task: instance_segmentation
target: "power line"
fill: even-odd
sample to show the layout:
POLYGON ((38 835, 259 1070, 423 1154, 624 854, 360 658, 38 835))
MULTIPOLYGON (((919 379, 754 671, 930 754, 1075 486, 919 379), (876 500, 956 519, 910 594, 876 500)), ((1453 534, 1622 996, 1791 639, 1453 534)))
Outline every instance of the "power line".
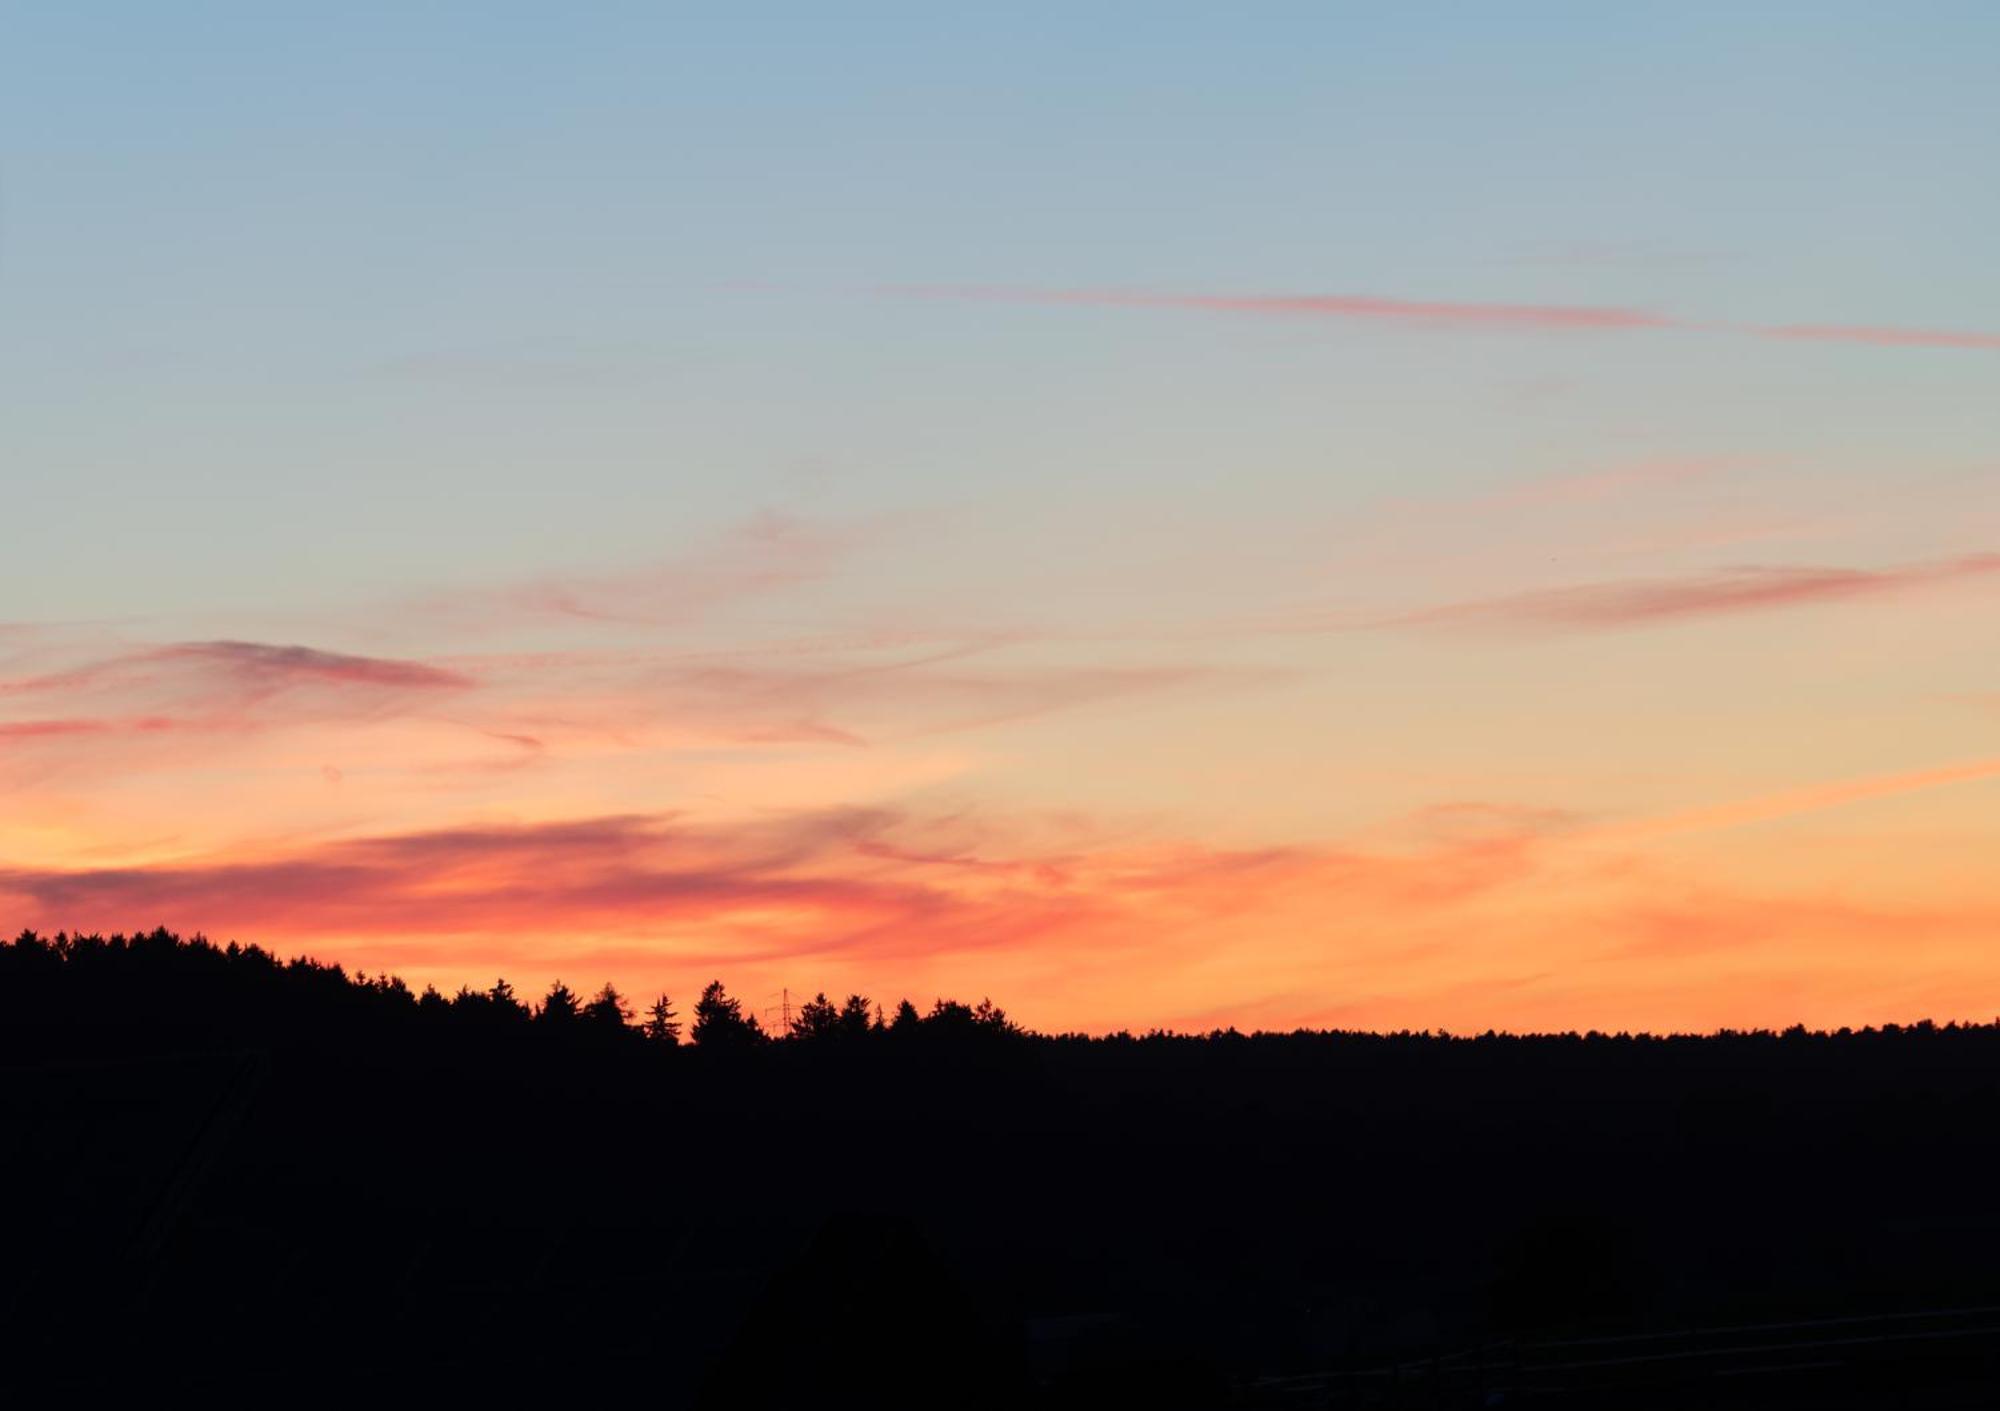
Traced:
POLYGON ((761 1013, 767 1020, 775 1009, 778 1013, 780 1024, 778 1031, 779 1036, 789 1035, 792 1025, 792 1012, 790 1007, 788 987, 780 990, 780 1004, 776 1006, 765 1006, 761 1013))

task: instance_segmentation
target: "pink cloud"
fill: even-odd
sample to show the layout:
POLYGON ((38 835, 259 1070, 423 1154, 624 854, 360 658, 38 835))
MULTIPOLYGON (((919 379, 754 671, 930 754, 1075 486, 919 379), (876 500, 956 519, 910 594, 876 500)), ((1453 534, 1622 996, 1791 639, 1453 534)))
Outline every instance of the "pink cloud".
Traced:
POLYGON ((238 641, 200 641, 104 650, 101 646, 44 654, 44 671, 0 679, 0 704, 34 702, 35 717, 0 722, 0 739, 12 746, 0 760, 9 783, 80 773, 119 776, 152 767, 187 765, 195 751, 233 750, 247 737, 267 732, 349 722, 365 723, 435 708, 442 701, 463 699, 481 684, 463 672, 418 661, 333 652, 305 646, 238 641))
POLYGON ((1942 585, 2000 574, 2000 554, 1980 554, 1880 570, 1796 567, 1750 567, 1682 578, 1582 584, 1446 605, 1391 620, 1394 624, 1444 628, 1554 631, 1606 629, 1882 596, 1918 587, 1942 585))
POLYGON ((194 663, 270 687, 283 687, 301 683, 362 686, 404 690, 463 689, 475 683, 462 674, 414 662, 334 653, 296 645, 277 645, 239 641, 212 641, 175 644, 142 655, 141 660, 194 663))
POLYGON ((102 689, 128 692, 143 688, 228 698, 265 698, 280 692, 304 688, 355 687, 386 691, 430 691, 463 689, 476 684, 466 675, 417 662, 337 653, 301 646, 225 640, 181 643, 130 650, 64 670, 0 680, 0 695, 85 694, 102 689))
POLYGON ((1366 900, 1360 905, 1436 909, 1521 878, 1532 866, 1530 840, 1494 836, 1409 857, 1292 848, 1216 849, 1169 841, 1133 842, 1081 834, 1053 849, 1030 828, 883 809, 833 809, 749 822, 708 824, 668 815, 607 817, 523 825, 487 825, 333 842, 263 858, 216 858, 138 867, 0 869, 0 907, 27 926, 96 929, 160 922, 250 939, 302 938, 318 946, 464 937, 459 958, 470 971, 490 968, 494 949, 562 936, 596 936, 598 945, 630 944, 657 964, 663 952, 745 962, 832 955, 863 963, 1060 943, 1063 952, 1153 945, 1161 927, 1240 913, 1290 889, 1366 900))
POLYGON ((438 757, 378 756, 373 768, 421 774, 471 774, 520 769, 578 751, 681 749, 697 738, 730 745, 859 748, 878 742, 984 728, 1146 695, 1243 686, 1275 673, 1190 666, 1077 664, 1017 655, 1035 644, 975 637, 965 640, 884 636, 777 642, 733 651, 683 654, 647 649, 462 655, 431 662, 244 641, 183 642, 43 661, 40 673, 0 679, 0 705, 9 693, 36 703, 32 718, 5 722, 7 777, 119 774, 190 764, 190 750, 233 751, 252 735, 336 730, 402 720, 478 735, 508 747, 505 753, 464 760, 436 729, 408 736, 438 757), (174 747, 145 748, 140 736, 169 728, 180 731, 174 747))
POLYGON ((43 671, 0 679, 0 697, 26 695, 54 694, 88 689, 112 674, 121 665, 129 662, 130 658, 117 658, 89 665, 60 671, 43 671))
POLYGON ((1540 476, 1479 498, 1475 503, 1493 503, 1526 507, 1543 507, 1595 503, 1622 496, 1709 480, 1720 472, 1757 466, 1761 458, 1735 455, 1652 458, 1591 472, 1540 476))
MULTIPOLYGON (((1012 723, 1108 701, 1198 687, 1230 686, 1271 679, 1277 673, 1195 667, 1001 667, 983 674, 921 672, 906 685, 911 695, 934 719, 905 727, 918 734, 939 734, 1012 723)), ((893 691, 874 690, 868 696, 876 705, 887 706, 897 700, 893 691)))
POLYGON ((499 627, 542 620, 580 624, 658 624, 686 622, 727 603, 782 591, 821 579, 853 548, 858 533, 832 529, 787 515, 767 511, 739 523, 706 548, 649 567, 607 574, 567 574, 496 586, 449 590, 428 594, 411 605, 414 611, 458 625, 499 627))
POLYGON ((0 722, 0 740, 60 739, 116 733, 154 734, 184 728, 184 723, 165 717, 149 716, 127 720, 114 720, 85 718, 0 722))
POLYGON ((1929 330, 1888 326, 1842 325, 1787 325, 1758 328, 1753 331, 1763 337, 1787 340, 1845 342, 1882 346, 1975 349, 2000 349, 2000 334, 1974 332, 1929 330))
POLYGON ((918 298, 1131 308, 1153 308, 1269 316, 1399 321, 1442 326, 1488 326, 1582 331, 1666 328, 1676 326, 1673 320, 1643 311, 1607 307, 1420 301, 1360 295, 1167 293, 1098 288, 1030 288, 972 285, 968 286, 886 286, 879 292, 918 298))
POLYGON ((1589 332, 1678 329, 1734 332, 1772 339, 1851 342, 1888 347, 2000 349, 2000 334, 1882 326, 1823 324, 1741 326, 1684 320, 1643 310, 1601 306, 1417 300, 1353 294, 1279 294, 1181 293, 1110 288, 1063 288, 992 285, 880 285, 877 293, 912 298, 1120 308, 1161 309, 1273 317, 1390 321, 1424 326, 1589 332))
POLYGON ((218 860, 135 868, 0 871, 0 895, 33 924, 93 928, 129 924, 133 916, 185 918, 186 925, 229 934, 328 937, 562 934, 639 935, 698 929, 711 947, 733 934, 739 956, 815 953, 867 944, 922 948, 989 945, 1021 933, 1027 913, 1053 924, 1094 906, 1090 898, 989 891, 974 899, 932 885, 927 869, 867 848, 869 841, 924 829, 923 822, 888 813, 835 810, 763 823, 703 828, 665 816, 622 816, 530 825, 472 827, 331 843, 293 855, 259 860, 218 860))
POLYGON ((107 721, 84 719, 59 719, 0 723, 0 740, 64 738, 82 735, 103 733, 114 727, 107 721))
MULTIPOLYGON (((935 981, 947 992, 990 992, 1036 1024, 1302 1022, 1467 1027, 1595 1024, 1657 1028, 1791 1018, 1791 992, 1812 986, 1813 1020, 1882 1018, 1881 984, 1911 971, 1906 955, 1885 970, 1883 943, 1929 945, 1932 971, 1977 949, 1995 914, 1991 891, 1926 908, 1893 897, 1741 896, 1714 879, 1656 872, 1638 855, 1605 851, 1613 837, 1546 809, 1446 802, 1416 818, 1428 840, 1401 852, 1315 846, 1214 848, 1158 837, 1136 839, 1073 820, 917 814, 893 808, 824 810, 724 823, 660 814, 456 828, 322 843, 258 857, 222 856, 149 866, 0 867, 0 912, 12 927, 110 929, 165 923, 436 981, 446 988, 503 973, 529 991, 558 975, 681 992, 715 974, 741 990, 841 983, 878 995, 935 981), (1731 968, 1692 976, 1674 966, 1681 954, 1740 951, 1731 968)), ((1963 767, 1810 792, 1813 807, 1973 776, 1963 767)), ((1983 978, 1958 970, 1948 1012, 1983 978)))
MULTIPOLYGON (((566 677, 556 689, 594 703, 599 726, 615 733, 635 732, 655 723, 744 743, 864 745, 876 741, 945 734, 1020 722, 1115 700, 1200 690, 1228 690, 1273 679, 1276 671, 1164 665, 1097 666, 1001 659, 997 644, 979 642, 892 656, 832 648, 820 654, 784 649, 688 659, 612 653, 588 659, 560 658, 566 677), (982 669, 965 662, 982 652, 991 656, 982 669)), ((519 661, 512 666, 527 683, 550 679, 550 670, 519 661)), ((570 714, 559 703, 551 702, 548 714, 570 714)))

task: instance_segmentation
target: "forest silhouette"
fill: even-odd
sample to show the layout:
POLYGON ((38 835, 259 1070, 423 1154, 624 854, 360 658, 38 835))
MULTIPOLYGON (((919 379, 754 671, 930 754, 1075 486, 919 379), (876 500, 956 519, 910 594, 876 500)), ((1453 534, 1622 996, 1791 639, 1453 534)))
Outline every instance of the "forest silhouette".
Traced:
POLYGON ((993 1004, 813 996, 769 1028, 718 980, 690 1000, 556 986, 528 1000, 504 981, 452 993, 158 930, 130 936, 22 935, 0 949, 0 1116, 12 1237, 0 1278, 0 1389, 53 1394, 368 1392, 719 1406, 1686 1405, 1989 1405, 2000 1365, 2000 1229, 1991 1192, 2000 1149, 2000 1026, 1953 1023, 1692 1036, 1363 1033, 1036 1035, 993 1004))

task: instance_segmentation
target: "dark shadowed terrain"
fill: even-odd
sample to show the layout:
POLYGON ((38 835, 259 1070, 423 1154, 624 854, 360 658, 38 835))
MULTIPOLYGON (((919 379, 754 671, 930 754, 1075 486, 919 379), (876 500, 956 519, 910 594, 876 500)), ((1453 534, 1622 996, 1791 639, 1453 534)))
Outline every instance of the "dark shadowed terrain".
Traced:
POLYGON ((1673 1038, 1297 1034, 1087 1039, 1025 1035, 995 1009, 811 1005, 783 1043, 765 1038, 717 988, 687 1010, 693 1035, 627 1024, 616 997, 413 996, 397 983, 156 934, 133 939, 24 938, 0 950, 0 1144, 9 1232, 0 1277, 0 1391, 49 1397, 168 1394, 496 1397, 705 1406, 1974 1406, 2000 1398, 2000 1030, 1986 1025, 1673 1038))

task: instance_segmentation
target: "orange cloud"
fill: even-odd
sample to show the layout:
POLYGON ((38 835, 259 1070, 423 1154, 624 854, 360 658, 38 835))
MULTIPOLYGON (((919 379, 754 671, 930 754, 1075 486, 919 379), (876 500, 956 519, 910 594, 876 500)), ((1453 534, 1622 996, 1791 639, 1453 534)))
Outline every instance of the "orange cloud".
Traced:
POLYGON ((1937 935, 2000 929, 2000 897, 1975 905, 1954 906, 1916 902, 1856 902, 1827 897, 1772 897, 1696 887, 1671 898, 1635 905, 1610 918, 1610 925, 1622 939, 1616 955, 1677 960, 1723 952, 1752 956, 1761 949, 1795 943, 1802 935, 1829 949, 1836 941, 1877 946, 1907 945, 1937 935))
MULTIPOLYGON (((11 925, 107 929, 166 923, 313 953, 450 987, 503 973, 528 988, 558 976, 680 993, 717 974, 748 995, 783 986, 994 995, 1042 1027, 1225 1023, 1660 1028, 1968 1015, 2000 987, 1985 944, 2000 906, 1997 890, 1856 893, 1808 879, 1786 888, 1633 851, 1650 826, 1594 830, 1560 811, 1464 801, 1421 812, 1415 845, 1396 851, 1320 845, 1218 848, 1071 820, 923 813, 901 808, 831 809, 726 820, 659 814, 452 827, 138 866, 0 867, 0 912, 11 925)), ((1719 826, 2000 773, 1989 761, 1830 785, 1654 821, 1653 832, 1719 826)))
POLYGON ((1944 766, 1823 783, 1754 798, 1679 812, 1605 831, 1601 836, 1630 840, 1750 825, 1883 798, 2000 776, 2000 759, 1985 759, 1944 766))
MULTIPOLYGON (((1603 827, 1604 778, 1561 774, 1592 811, 1486 801, 1454 777, 1468 717, 1396 719, 1368 740, 1379 702, 1258 715, 1254 741, 1218 711, 1089 733, 1128 753, 1101 772, 1082 748, 1064 804, 1131 812, 1175 796, 1202 816, 1125 825, 965 808, 963 797, 1045 787, 1053 769, 1032 734, 942 747, 931 736, 1103 704, 1242 688, 1308 668, 1260 643, 1266 665, 1211 666, 1162 633, 1099 633, 1087 622, 1038 636, 859 629, 689 652, 650 632, 598 650, 389 656, 247 641, 112 642, 53 629, 0 644, 0 860, 0 920, 50 929, 170 925, 302 949, 451 986, 503 970, 526 987, 561 974, 682 990, 718 973, 735 984, 990 993, 1036 1024, 1099 1026, 1210 1016, 1369 1024, 1703 1023, 1866 1017, 1867 985, 1911 975, 1960 1004, 1988 982, 1973 939, 2000 900, 1896 837, 1852 897, 1796 864, 1788 888, 1769 867, 1788 858, 1777 830, 1739 860, 1652 842, 2000 774, 1988 760, 1831 783, 1603 827), (1382 832, 1330 840, 1303 810, 1274 825, 1267 799, 1317 809, 1324 786, 1335 817, 1390 816, 1382 832), (1883 959, 1889 917, 1912 917, 1926 952, 1883 959), (39 772, 89 771, 90 788, 20 788, 39 772), (1153 791, 1146 769, 1208 795, 1153 791), (1718 963, 1678 966, 1676 947, 1718 963)), ((1874 597, 1991 577, 2000 555, 1974 555, 1878 569, 1746 569, 1501 596, 1343 625, 1577 631, 1874 597)), ((694 554, 667 573, 573 579, 553 598, 506 587, 455 601, 476 629, 526 616, 562 624, 648 618, 772 589, 826 565, 776 521, 710 559, 694 554)), ((1497 498, 1535 511, 1653 492, 1710 472, 1720 461, 1649 462, 1531 484, 1497 498)))
POLYGON ((253 858, 226 856, 134 867, 0 869, 0 910, 38 929, 113 929, 170 918, 185 928, 291 945, 463 979, 490 971, 501 957, 525 962, 530 981, 567 956, 644 972, 645 979, 692 967, 864 972, 884 984, 937 964, 1011 970, 1088 965, 1091 954, 1140 954, 1168 980, 1223 927, 1345 904, 1361 916, 1443 912, 1525 878, 1535 865, 1531 838, 1488 835, 1408 856, 1303 848, 1215 849, 1169 840, 1123 840, 1095 830, 879 810, 838 809, 726 823, 660 815, 469 827, 339 841, 253 858))
POLYGON ((965 908, 1003 912, 1029 899, 1016 885, 1038 890, 1043 908, 1059 903, 1067 914, 1098 905, 1085 882, 1106 877, 1140 891, 1181 890, 1200 878, 1264 871, 1290 853, 1214 853, 1172 848, 1172 862, 1151 850, 1006 859, 980 858, 964 821, 925 819, 887 810, 841 809, 745 823, 701 824, 669 815, 608 817, 535 824, 477 826, 336 842, 262 859, 212 859, 147 867, 0 871, 0 891, 48 926, 105 926, 131 914, 192 915, 211 929, 327 935, 509 933, 532 929, 651 934, 692 923, 741 925, 787 933, 812 925, 785 953, 837 948, 894 920, 907 926, 899 946, 988 944, 986 927, 926 931, 924 924, 965 908))

